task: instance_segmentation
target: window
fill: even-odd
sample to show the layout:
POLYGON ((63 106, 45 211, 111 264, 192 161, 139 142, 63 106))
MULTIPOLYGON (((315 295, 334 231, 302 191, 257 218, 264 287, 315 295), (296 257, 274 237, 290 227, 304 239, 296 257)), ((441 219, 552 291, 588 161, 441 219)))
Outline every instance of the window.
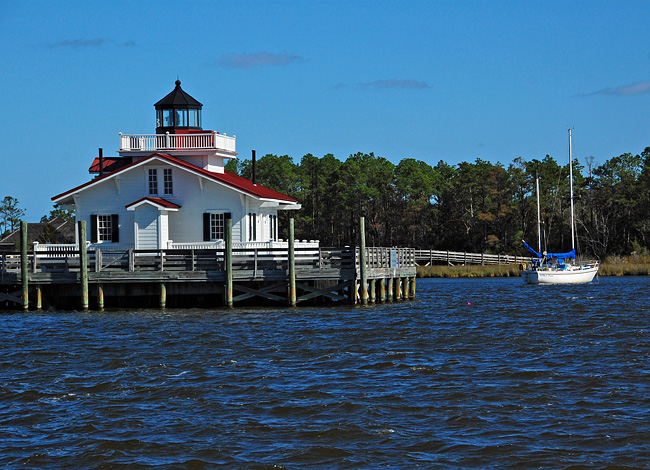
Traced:
POLYGON ((108 215, 91 215, 90 241, 93 243, 100 242, 110 242, 115 243, 119 242, 119 220, 117 214, 112 214, 108 215))
POLYGON ((163 110, 163 127, 173 127, 174 123, 173 118, 173 111, 171 110, 163 110))
POLYGON ((257 214, 255 213, 249 213, 248 216, 249 221, 248 219, 249 238, 248 236, 249 241, 256 241, 257 239, 257 214))
POLYGON ((172 169, 164 169, 163 172, 163 178, 164 194, 167 195, 172 195, 173 193, 172 169))
POLYGON ((226 234, 226 221, 231 219, 231 213, 225 212, 207 212, 203 214, 203 240, 206 241, 225 240, 226 234))
POLYGON ((210 215, 210 240, 221 240, 225 238, 225 222, 223 213, 214 213, 210 215))
POLYGON ((149 194, 152 195, 157 195, 158 193, 157 169, 149 169, 148 172, 148 178, 149 194))
POLYGON ((97 218, 97 227, 98 241, 112 241, 112 221, 110 215, 99 215, 97 218))

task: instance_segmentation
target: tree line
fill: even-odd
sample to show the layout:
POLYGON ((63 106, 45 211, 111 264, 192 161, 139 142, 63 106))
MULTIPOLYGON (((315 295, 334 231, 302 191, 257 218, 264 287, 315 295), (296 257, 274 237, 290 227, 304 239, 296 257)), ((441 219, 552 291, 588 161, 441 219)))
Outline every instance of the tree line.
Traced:
MULTIPOLYGON (((297 164, 288 156, 266 155, 255 162, 257 182, 295 198, 303 206, 300 211, 282 214, 284 218, 295 217, 296 239, 319 239, 322 246, 356 245, 359 217, 364 215, 366 222, 366 243, 370 246, 405 246, 443 250, 494 253, 522 253, 522 238, 536 248, 538 243, 536 181, 538 177, 541 215, 542 250, 562 251, 571 250, 569 165, 563 165, 547 154, 542 160, 518 158, 508 165, 481 160, 450 165, 441 160, 434 166, 413 158, 406 158, 396 164, 372 153, 356 153, 342 161, 329 154, 319 158, 307 153, 297 164)), ((593 157, 573 161, 574 203, 578 252, 582 254, 599 257, 645 252, 650 241, 650 146, 638 155, 626 153, 596 166, 593 157)), ((250 179, 253 174, 251 160, 231 160, 225 169, 250 179)))
MULTIPOLYGON (((405 246, 442 250, 512 254, 523 253, 521 240, 525 238, 532 246, 537 247, 537 199, 534 182, 539 178, 543 250, 563 251, 571 248, 569 164, 561 165, 548 154, 542 159, 526 160, 520 157, 507 165, 481 160, 450 165, 441 160, 434 166, 413 158, 405 158, 397 164, 372 153, 355 153, 342 162, 330 153, 320 158, 307 153, 297 164, 289 157, 268 154, 256 161, 256 179, 259 183, 296 198, 303 208, 299 211, 281 212, 283 235, 286 239, 287 218, 295 217, 296 239, 319 239, 322 246, 357 245, 359 218, 365 216, 367 246, 405 246)), ((595 165, 593 156, 581 163, 577 158, 573 163, 575 217, 577 228, 577 247, 580 253, 600 257, 646 253, 650 239, 650 146, 638 155, 627 153, 610 159, 601 165, 595 165)), ((6 235, 17 228, 24 213, 15 197, 6 196, 0 203, 0 234, 6 235)), ((225 169, 252 179, 251 160, 231 160, 225 169)), ((70 220, 73 214, 56 207, 40 221, 46 222, 57 216, 70 220)))

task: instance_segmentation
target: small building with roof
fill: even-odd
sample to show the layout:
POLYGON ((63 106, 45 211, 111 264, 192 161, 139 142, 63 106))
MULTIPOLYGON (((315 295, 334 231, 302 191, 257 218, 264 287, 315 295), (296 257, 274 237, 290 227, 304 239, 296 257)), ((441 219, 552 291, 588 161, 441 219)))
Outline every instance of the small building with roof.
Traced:
POLYGON ((104 158, 101 151, 88 170, 95 178, 52 197, 53 202, 65 208, 75 209, 76 221, 85 220, 88 228, 88 242, 105 250, 141 249, 206 248, 223 246, 225 219, 232 218, 233 243, 243 247, 270 247, 278 243, 278 211, 300 209, 295 199, 225 170, 227 160, 237 158, 235 136, 202 129, 202 104, 185 92, 177 79, 174 90, 154 105, 156 113, 156 134, 119 134, 120 144, 117 157, 104 158))

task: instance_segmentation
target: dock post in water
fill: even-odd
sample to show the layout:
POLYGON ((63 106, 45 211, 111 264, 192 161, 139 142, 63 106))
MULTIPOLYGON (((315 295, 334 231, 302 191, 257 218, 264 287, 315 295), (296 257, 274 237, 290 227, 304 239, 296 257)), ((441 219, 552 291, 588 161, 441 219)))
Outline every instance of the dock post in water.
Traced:
POLYGON ((381 278, 378 280, 379 284, 379 302, 384 303, 386 300, 386 290, 385 285, 386 283, 384 278, 381 278))
POLYGON ((100 283, 97 286, 97 298, 98 308, 101 310, 105 309, 104 308, 104 294, 103 287, 100 283))
POLYGON ((233 306, 233 282, 232 259, 232 219, 230 213, 225 213, 225 249, 224 258, 226 275, 225 298, 225 302, 226 306, 231 307, 233 306))
POLYGON ((387 296, 387 301, 391 303, 394 299, 394 293, 393 289, 394 283, 394 279, 392 278, 387 278, 386 282, 387 284, 388 291, 387 296))
POLYGON ((36 291, 36 308, 39 310, 43 309, 42 308, 42 291, 40 286, 38 284, 35 289, 36 291))
POLYGON ((86 222, 87 221, 83 220, 79 222, 79 250, 80 272, 80 277, 82 293, 82 306, 83 310, 88 310, 89 305, 88 282, 88 260, 86 242, 87 237, 86 222))
POLYGON ((290 218, 289 221, 288 256, 289 292, 289 304, 294 307, 296 306, 297 302, 296 281, 295 264, 295 253, 294 249, 295 245, 294 218, 290 218))
POLYGON ((160 308, 163 309, 166 307, 166 299, 167 295, 165 283, 160 283, 160 308))
POLYGON ((20 227, 20 233, 21 237, 20 239, 21 261, 21 276, 23 308, 26 312, 29 308, 29 297, 28 274, 27 242, 27 235, 28 227, 27 222, 21 220, 20 227))
POLYGON ((367 261, 365 241, 365 218, 360 216, 359 227, 359 239, 360 243, 359 254, 360 278, 361 288, 361 301, 362 305, 368 305, 368 289, 367 266, 367 261))

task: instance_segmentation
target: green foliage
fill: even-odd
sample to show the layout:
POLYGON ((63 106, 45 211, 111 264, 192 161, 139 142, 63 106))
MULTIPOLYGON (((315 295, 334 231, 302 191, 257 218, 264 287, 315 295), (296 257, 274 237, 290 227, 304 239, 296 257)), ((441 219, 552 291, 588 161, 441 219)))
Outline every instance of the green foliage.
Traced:
POLYGON ((56 218, 66 221, 70 221, 74 220, 75 214, 74 210, 66 209, 61 208, 58 204, 55 204, 53 209, 50 212, 49 216, 42 216, 40 222, 45 223, 53 220, 56 218))
POLYGON ((39 243, 56 243, 57 241, 58 232, 52 223, 47 223, 43 228, 42 232, 38 239, 39 243))
MULTIPOLYGON (((355 245, 358 238, 358 218, 366 217, 367 245, 396 245, 470 252, 522 253, 521 238, 537 244, 537 197, 535 191, 535 177, 539 178, 543 249, 558 251, 570 248, 570 209, 569 164, 561 165, 551 156, 528 160, 518 157, 508 166, 479 159, 472 163, 465 162, 452 166, 442 161, 433 166, 413 158, 405 158, 396 165, 382 157, 359 152, 341 161, 329 153, 321 158, 307 153, 297 165, 289 156, 266 155, 257 161, 256 172, 257 182, 296 198, 302 206, 301 211, 281 214, 296 218, 296 237, 303 239, 319 239, 322 246, 355 245)), ((650 150, 648 146, 641 155, 624 154, 597 166, 591 157, 585 160, 590 174, 584 176, 585 167, 576 159, 573 163, 575 215, 578 227, 578 250, 587 255, 606 256, 613 253, 629 253, 647 248, 650 238, 650 150)), ((252 176, 251 161, 231 162, 231 169, 248 178, 252 176)))
POLYGON ((19 208, 19 202, 16 198, 9 196, 5 196, 3 200, 0 203, 0 232, 12 232, 17 229, 20 222, 25 213, 23 209, 19 208))

